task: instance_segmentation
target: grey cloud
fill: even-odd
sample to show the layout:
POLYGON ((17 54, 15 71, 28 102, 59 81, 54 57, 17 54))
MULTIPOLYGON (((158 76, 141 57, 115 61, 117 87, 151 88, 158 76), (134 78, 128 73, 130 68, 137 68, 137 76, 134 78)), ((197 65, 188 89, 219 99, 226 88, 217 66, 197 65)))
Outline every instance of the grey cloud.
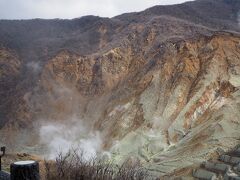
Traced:
POLYGON ((136 11, 140 11, 155 5, 160 5, 181 3, 187 0, 0 0, 0 19, 21 19, 44 18, 48 19, 53 18, 58 18, 69 19, 78 17, 86 15, 96 15, 106 17, 112 17, 123 13, 136 11))

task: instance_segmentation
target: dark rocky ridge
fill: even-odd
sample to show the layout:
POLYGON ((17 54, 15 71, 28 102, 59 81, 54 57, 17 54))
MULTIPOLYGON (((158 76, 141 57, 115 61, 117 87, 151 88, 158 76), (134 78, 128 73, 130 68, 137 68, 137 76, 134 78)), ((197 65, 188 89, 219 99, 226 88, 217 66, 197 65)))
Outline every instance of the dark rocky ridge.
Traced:
MULTIPOLYGON (((0 20, 0 33, 1 45, 8 48, 16 50, 21 55, 21 59, 32 60, 46 60, 46 58, 51 57, 62 49, 67 49, 75 51, 83 55, 91 54, 97 51, 101 48, 99 44, 101 37, 100 27, 105 28, 107 33, 103 34, 107 44, 115 40, 119 41, 119 38, 123 35, 129 34, 132 32, 131 27, 135 24, 142 24, 151 20, 159 16, 169 16, 188 21, 197 25, 201 25, 218 30, 226 30, 239 31, 238 20, 238 12, 240 8, 240 4, 238 0, 198 0, 193 2, 189 2, 177 5, 165 6, 156 6, 141 12, 124 14, 110 19, 92 16, 86 16, 78 19, 68 20, 55 19, 51 20, 36 19, 32 20, 0 20)), ((192 35, 190 31, 188 35, 192 35)))

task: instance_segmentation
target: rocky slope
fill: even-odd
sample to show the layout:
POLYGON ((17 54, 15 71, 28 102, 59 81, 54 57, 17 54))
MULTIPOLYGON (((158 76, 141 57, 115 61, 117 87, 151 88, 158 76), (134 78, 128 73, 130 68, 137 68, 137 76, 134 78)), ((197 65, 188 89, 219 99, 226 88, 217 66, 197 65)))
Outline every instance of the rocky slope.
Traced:
MULTIPOLYGON (((38 20, 16 21, 0 21, 0 65, 0 90, 1 94, 0 115, 1 139, 0 144, 4 143, 15 150, 21 145, 28 151, 42 152, 39 146, 39 133, 42 123, 51 122, 68 125, 72 123, 73 118, 84 123, 84 135, 91 131, 99 132, 101 137, 101 151, 111 151, 111 158, 116 162, 121 162, 127 157, 137 157, 155 176, 164 176, 182 168, 198 164, 205 160, 215 156, 219 148, 226 150, 230 149, 239 143, 240 103, 240 41, 238 19, 240 4, 239 0, 199 0, 178 5, 168 6, 157 6, 138 13, 126 14, 112 18, 87 17, 71 20, 38 20)), ((82 126, 76 126, 77 131, 81 131, 82 126)))

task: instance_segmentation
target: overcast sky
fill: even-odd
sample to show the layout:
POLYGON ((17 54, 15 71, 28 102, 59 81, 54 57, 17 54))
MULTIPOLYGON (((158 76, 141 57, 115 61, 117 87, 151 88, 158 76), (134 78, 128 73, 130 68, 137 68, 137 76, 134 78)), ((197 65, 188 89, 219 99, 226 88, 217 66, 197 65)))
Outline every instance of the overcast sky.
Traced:
POLYGON ((181 3, 187 0, 0 0, 0 19, 21 19, 44 18, 48 19, 53 18, 59 18, 68 19, 80 17, 86 15, 96 15, 106 17, 111 17, 127 12, 140 11, 152 6, 157 5, 161 5, 181 3))

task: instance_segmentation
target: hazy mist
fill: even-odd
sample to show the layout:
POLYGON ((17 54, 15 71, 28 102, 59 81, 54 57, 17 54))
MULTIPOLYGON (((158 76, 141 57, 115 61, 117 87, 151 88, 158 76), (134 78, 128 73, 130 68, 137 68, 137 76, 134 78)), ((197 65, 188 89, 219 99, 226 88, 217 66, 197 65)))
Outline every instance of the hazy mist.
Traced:
POLYGON ((44 18, 49 19, 54 18, 58 18, 69 19, 79 17, 86 15, 94 15, 106 17, 112 17, 124 13, 130 12, 139 11, 143 10, 152 6, 159 5, 173 4, 185 2, 187 0, 134 0, 130 1, 126 0, 90 0, 92 1, 84 0, 0 0, 0 19, 21 19, 44 18))

